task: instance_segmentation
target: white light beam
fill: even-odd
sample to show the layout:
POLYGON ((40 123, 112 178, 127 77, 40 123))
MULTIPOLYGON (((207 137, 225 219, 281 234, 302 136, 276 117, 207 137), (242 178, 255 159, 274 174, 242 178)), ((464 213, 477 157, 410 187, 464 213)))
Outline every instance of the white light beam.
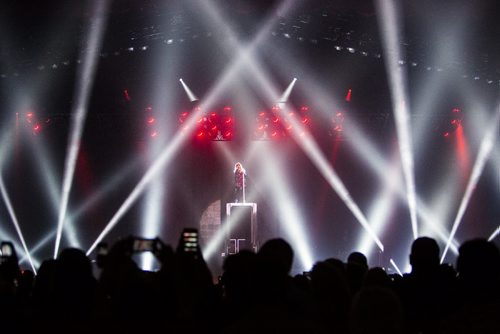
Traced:
POLYGON ((199 99, 196 96, 187 85, 183 80, 181 77, 179 80, 181 83, 191 103, 192 102, 196 101, 199 99))
POLYGON ((97 61, 99 57, 99 51, 106 23, 109 1, 105 1, 95 0, 93 11, 95 14, 91 23, 86 54, 81 71, 78 76, 78 80, 76 89, 77 99, 74 115, 71 122, 70 131, 70 139, 68 143, 65 165, 65 171, 63 180, 61 202, 59 210, 57 230, 54 253, 54 258, 56 258, 59 250, 62 233, 65 221, 70 192, 75 170, 80 143, 87 112, 87 106, 97 66, 97 61))
POLYGON ((446 256, 449 247, 452 241, 467 207, 474 190, 495 143, 496 138, 498 134, 500 117, 500 104, 495 116, 486 132, 481 143, 478 155, 474 164, 472 172, 463 197, 460 204, 449 238, 441 258, 441 262, 443 262, 446 256))
POLYGON ((418 238, 417 219, 417 210, 416 189, 414 177, 414 163, 412 145, 411 129, 409 125, 409 112, 407 108, 408 97, 406 93, 406 80, 398 63, 401 58, 399 31, 396 9, 396 3, 391 0, 377 0, 377 10, 379 14, 382 38, 385 55, 386 70, 389 78, 391 91, 391 96, 396 122, 396 130, 398 138, 404 176, 407 189, 407 197, 414 239, 418 238))

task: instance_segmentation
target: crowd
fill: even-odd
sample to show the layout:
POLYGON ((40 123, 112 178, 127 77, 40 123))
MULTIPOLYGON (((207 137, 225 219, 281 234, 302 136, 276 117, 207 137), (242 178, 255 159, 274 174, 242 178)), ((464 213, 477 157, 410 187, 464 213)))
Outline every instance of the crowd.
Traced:
POLYGON ((81 249, 64 248, 57 258, 45 260, 41 265, 36 276, 29 270, 20 270, 16 255, 3 258, 0 267, 0 327, 7 333, 23 332, 106 333, 257 333, 330 333, 351 334, 372 333, 399 334, 500 333, 500 252, 495 244, 483 239, 465 241, 459 248, 459 254, 454 265, 440 263, 440 249, 435 239, 421 236, 413 242, 409 256, 412 271, 403 275, 388 275, 382 267, 370 267, 363 253, 352 252, 346 260, 331 258, 316 262, 309 272, 290 275, 295 252, 287 241, 279 238, 266 241, 257 252, 244 250, 225 258, 219 279, 215 282, 199 248, 193 253, 180 246, 175 248, 158 242, 153 252, 162 265, 158 271, 142 271, 133 260, 133 237, 118 240, 97 262, 101 269, 97 278, 90 260, 81 249))

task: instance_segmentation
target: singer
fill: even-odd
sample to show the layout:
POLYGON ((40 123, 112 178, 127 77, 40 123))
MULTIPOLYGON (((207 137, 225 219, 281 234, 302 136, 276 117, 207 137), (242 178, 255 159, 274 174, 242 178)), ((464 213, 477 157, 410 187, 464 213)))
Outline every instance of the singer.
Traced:
POLYGON ((245 203, 246 174, 245 170, 240 162, 237 162, 234 167, 234 200, 235 204, 240 202, 245 203))

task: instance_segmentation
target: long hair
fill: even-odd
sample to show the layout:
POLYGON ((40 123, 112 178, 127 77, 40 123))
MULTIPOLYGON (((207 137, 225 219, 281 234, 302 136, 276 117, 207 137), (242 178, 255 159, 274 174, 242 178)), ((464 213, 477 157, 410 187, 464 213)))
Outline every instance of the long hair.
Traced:
POLYGON ((237 162, 234 167, 233 172, 234 173, 236 173, 237 169, 237 168, 238 163, 241 167, 241 171, 242 169, 243 174, 246 174, 246 170, 244 169, 242 164, 239 162, 237 162))

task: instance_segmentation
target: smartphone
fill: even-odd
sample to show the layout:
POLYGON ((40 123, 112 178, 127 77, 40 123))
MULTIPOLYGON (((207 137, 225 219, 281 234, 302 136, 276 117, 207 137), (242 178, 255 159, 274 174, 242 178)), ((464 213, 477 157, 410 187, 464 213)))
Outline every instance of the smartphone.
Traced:
POLYGON ((197 252, 198 250, 198 230, 194 228, 185 228, 182 233, 182 238, 183 248, 184 252, 197 252))
POLYGON ((154 252, 155 250, 155 239, 137 238, 135 238, 133 242, 133 252, 154 252))
POLYGON ((108 251, 108 247, 107 243, 102 242, 97 245, 97 254, 103 256, 107 255, 108 251))
POLYGON ((11 257, 13 254, 13 245, 9 242, 5 242, 5 241, 1 243, 1 256, 4 257, 11 257))

